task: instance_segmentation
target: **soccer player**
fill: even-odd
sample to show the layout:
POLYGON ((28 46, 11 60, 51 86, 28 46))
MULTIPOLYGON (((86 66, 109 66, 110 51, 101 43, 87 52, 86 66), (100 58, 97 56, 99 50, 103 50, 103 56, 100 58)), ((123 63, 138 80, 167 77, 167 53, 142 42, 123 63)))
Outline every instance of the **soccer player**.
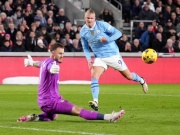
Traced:
POLYGON ((58 92, 59 69, 59 65, 62 61, 63 56, 64 52, 64 48, 62 44, 56 43, 50 47, 51 56, 48 58, 42 61, 33 61, 33 60, 30 55, 24 61, 24 63, 25 67, 29 66, 40 67, 40 73, 39 77, 40 81, 38 89, 38 104, 40 108, 43 112, 39 115, 33 114, 25 116, 21 116, 17 121, 19 122, 36 121, 51 121, 56 119, 57 118, 57 114, 62 114, 79 116, 87 120, 107 120, 111 122, 115 122, 126 112, 123 110, 118 111, 120 112, 114 112, 111 114, 101 114, 97 112, 84 109, 71 103, 64 99, 63 98, 58 92))
POLYGON ((118 38, 122 36, 122 33, 114 27, 109 24, 106 22, 99 21, 95 20, 95 12, 91 9, 90 9, 86 11, 85 16, 85 23, 80 32, 81 40, 82 45, 85 56, 88 62, 89 69, 91 70, 91 87, 93 99, 93 101, 89 101, 89 106, 95 110, 96 111, 98 111, 98 103, 99 87, 99 83, 98 81, 101 75, 106 71, 108 67, 111 67, 116 70, 120 72, 123 76, 129 80, 132 80, 140 83, 142 86, 144 93, 147 93, 148 89, 148 87, 145 80, 134 72, 130 72, 123 60, 119 52, 119 50, 115 42, 118 38), (90 51, 90 47, 95 56, 94 62, 91 58, 90 51))

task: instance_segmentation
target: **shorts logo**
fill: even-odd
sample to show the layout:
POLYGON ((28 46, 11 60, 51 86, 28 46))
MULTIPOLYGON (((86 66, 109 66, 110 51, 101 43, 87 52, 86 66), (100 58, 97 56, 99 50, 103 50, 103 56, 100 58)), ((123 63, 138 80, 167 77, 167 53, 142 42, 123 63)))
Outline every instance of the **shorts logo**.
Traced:
POLYGON ((122 65, 122 61, 120 60, 118 60, 118 62, 121 66, 122 65))

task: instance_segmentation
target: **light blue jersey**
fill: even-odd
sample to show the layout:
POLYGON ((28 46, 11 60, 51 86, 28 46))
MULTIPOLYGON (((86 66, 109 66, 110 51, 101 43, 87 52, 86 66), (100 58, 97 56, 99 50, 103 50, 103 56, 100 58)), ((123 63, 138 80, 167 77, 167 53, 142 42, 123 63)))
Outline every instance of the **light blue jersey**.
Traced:
POLYGON ((91 59, 89 47, 90 46, 94 54, 94 57, 97 58, 104 58, 109 57, 115 55, 119 55, 119 50, 115 42, 118 38, 122 36, 122 33, 114 27, 109 24, 106 22, 99 21, 95 21, 95 25, 91 28, 90 28, 85 24, 82 28, 80 32, 82 46, 87 60, 89 60, 91 59), (107 39, 107 42, 105 43, 103 43, 99 40, 103 37, 107 39))

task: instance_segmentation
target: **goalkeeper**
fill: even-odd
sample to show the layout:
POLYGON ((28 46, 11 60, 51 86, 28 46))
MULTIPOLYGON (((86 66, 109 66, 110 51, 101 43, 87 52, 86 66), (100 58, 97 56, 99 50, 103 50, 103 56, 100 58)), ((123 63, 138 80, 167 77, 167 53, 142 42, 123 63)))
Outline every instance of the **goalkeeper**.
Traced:
POLYGON ((33 61, 33 60, 29 54, 25 61, 24 60, 25 67, 30 66, 40 67, 40 75, 39 77, 40 81, 38 89, 38 105, 43 112, 42 113, 38 115, 34 114, 23 116, 22 116, 17 120, 18 122, 39 121, 51 121, 56 119, 57 118, 57 114, 62 114, 79 116, 87 120, 107 120, 111 122, 115 122, 126 112, 123 110, 118 111, 120 112, 112 112, 112 114, 103 114, 96 112, 84 109, 71 103, 64 99, 62 97, 58 92, 59 69, 59 65, 58 64, 62 62, 63 55, 64 53, 64 46, 58 43, 56 43, 50 47, 51 54, 50 58, 48 58, 42 61, 33 61))

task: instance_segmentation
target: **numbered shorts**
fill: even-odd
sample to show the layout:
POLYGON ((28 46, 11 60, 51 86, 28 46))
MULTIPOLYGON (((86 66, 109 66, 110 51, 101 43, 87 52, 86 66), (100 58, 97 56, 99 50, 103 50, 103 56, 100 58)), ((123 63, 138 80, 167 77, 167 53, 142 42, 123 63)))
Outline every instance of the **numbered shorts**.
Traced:
POLYGON ((119 71, 123 71, 127 69, 127 67, 123 60, 121 56, 117 55, 113 56, 105 58, 95 58, 94 61, 93 66, 100 66, 104 68, 106 71, 108 67, 110 67, 114 69, 119 71))

